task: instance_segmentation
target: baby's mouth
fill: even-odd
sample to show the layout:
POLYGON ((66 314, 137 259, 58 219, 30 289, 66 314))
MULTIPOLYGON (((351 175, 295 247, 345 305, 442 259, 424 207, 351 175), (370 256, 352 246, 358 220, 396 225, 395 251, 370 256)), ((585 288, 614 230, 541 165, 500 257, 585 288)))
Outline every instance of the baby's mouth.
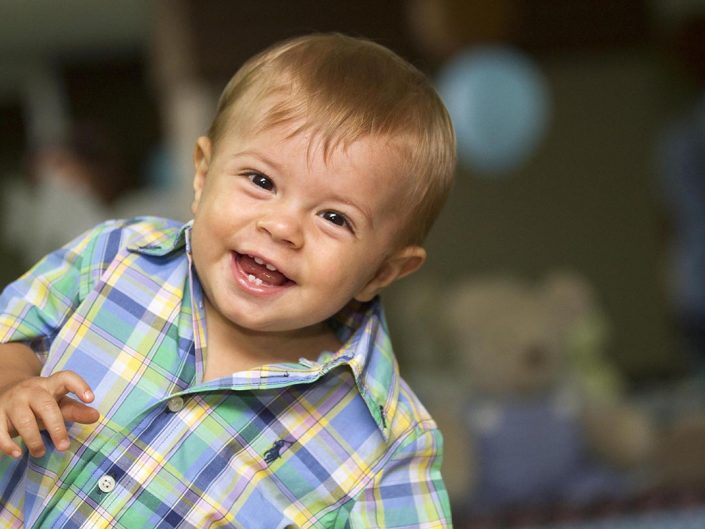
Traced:
POLYGON ((282 286, 288 283, 294 283, 272 265, 263 261, 262 259, 248 255, 236 253, 236 259, 241 269, 247 276, 249 282, 258 286, 266 285, 271 286, 282 286))

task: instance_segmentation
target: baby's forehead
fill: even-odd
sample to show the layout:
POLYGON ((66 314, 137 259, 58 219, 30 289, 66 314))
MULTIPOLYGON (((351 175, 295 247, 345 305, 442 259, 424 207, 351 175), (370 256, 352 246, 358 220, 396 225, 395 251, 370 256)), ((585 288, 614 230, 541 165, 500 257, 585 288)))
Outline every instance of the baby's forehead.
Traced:
POLYGON ((314 130, 310 133, 302 132, 306 134, 307 152, 310 156, 320 155, 327 162, 337 155, 341 155, 348 158, 353 157, 373 161, 380 161, 383 156, 385 165, 402 167, 404 158, 403 146, 390 135, 368 134, 350 135, 346 136, 333 134, 329 135, 314 130))
POLYGON ((399 185, 405 185, 410 177, 410 172, 407 166, 408 157, 404 148, 388 136, 374 135, 364 135, 348 141, 334 137, 329 139, 313 136, 308 137, 307 150, 309 161, 322 159, 326 166, 334 171, 343 165, 345 170, 349 168, 356 171, 357 177, 374 179, 380 185, 390 182, 399 185))

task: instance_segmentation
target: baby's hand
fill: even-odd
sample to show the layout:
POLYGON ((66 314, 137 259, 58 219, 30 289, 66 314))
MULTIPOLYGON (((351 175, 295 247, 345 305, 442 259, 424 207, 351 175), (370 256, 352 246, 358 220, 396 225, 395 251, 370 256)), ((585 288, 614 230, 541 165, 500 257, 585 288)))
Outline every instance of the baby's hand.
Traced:
POLYGON ((45 429, 49 434, 57 450, 65 450, 70 447, 65 422, 78 422, 86 425, 95 422, 99 419, 99 411, 67 396, 68 393, 73 393, 86 403, 92 402, 94 396, 88 384, 78 375, 71 371, 61 371, 47 377, 32 377, 6 387, 0 393, 0 451, 10 456, 17 458, 21 456, 21 449, 11 438, 18 435, 23 439, 32 457, 41 457, 46 452, 39 429, 45 429))

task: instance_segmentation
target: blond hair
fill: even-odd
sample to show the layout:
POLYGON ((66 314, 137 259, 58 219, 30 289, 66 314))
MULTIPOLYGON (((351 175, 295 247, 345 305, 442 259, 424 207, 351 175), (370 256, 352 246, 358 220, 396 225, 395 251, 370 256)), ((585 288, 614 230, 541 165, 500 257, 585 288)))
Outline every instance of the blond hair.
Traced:
POLYGON ((446 199, 453 180, 455 165, 455 138, 451 122, 444 105, 424 74, 385 47, 368 40, 336 34, 315 34, 296 38, 277 44, 253 57, 240 68, 228 83, 219 101, 216 115, 208 133, 214 146, 230 127, 246 127, 250 130, 263 130, 276 125, 295 121, 303 124, 294 133, 305 129, 313 131, 322 140, 325 156, 337 145, 346 146, 364 136, 378 136, 388 139, 399 149, 404 171, 414 177, 409 180, 413 183, 407 197, 409 216, 404 243, 419 243, 423 241, 446 199))

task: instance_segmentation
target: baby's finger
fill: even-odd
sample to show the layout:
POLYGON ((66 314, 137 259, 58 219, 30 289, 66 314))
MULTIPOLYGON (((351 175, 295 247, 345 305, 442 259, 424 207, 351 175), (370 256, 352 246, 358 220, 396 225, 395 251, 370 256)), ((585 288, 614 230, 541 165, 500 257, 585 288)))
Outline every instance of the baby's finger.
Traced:
POLYGON ((41 421, 43 429, 45 429, 51 438, 54 445, 58 450, 66 450, 69 446, 69 441, 63 416, 58 404, 50 395, 46 394, 46 397, 39 397, 34 401, 30 403, 30 405, 35 414, 36 418, 41 421))
POLYGON ((93 402, 94 396, 89 385, 79 375, 72 371, 60 371, 48 377, 47 380, 50 389, 57 401, 68 393, 73 393, 84 402, 93 402))
POLYGON ((22 453, 21 449, 12 439, 8 433, 4 429, 0 429, 0 451, 11 457, 15 458, 19 458, 22 453))
POLYGON ((77 422, 83 424, 90 424, 99 420, 100 414, 97 410, 86 405, 69 397, 65 397, 59 401, 59 406, 62 414, 65 421, 70 422, 77 422))
POLYGON ((14 411, 11 413, 9 418, 18 434, 24 441, 30 453, 33 457, 41 457, 46 452, 36 419, 31 409, 23 407, 14 411))

